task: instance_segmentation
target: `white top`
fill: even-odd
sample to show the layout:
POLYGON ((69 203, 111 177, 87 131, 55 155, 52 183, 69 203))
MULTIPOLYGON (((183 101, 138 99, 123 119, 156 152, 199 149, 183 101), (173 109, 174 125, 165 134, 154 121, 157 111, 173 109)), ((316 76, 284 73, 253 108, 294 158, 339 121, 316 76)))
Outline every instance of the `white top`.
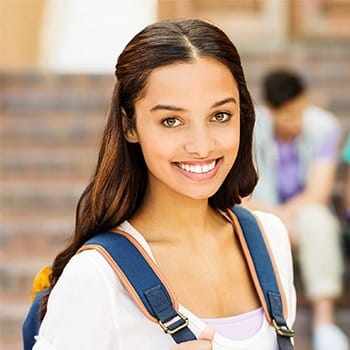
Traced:
POLYGON ((222 335, 227 338, 233 340, 243 340, 253 336, 259 331, 262 325, 265 316, 263 307, 259 307, 259 308, 237 315, 227 317, 217 318, 202 318, 203 321, 208 325, 214 326, 217 333, 222 335))
MULTIPOLYGON (((152 322, 144 316, 124 288, 116 274, 102 256, 96 250, 88 250, 75 255, 66 266, 59 280, 52 291, 49 299, 47 313, 42 323, 34 350, 74 350, 78 349, 91 350, 169 350, 174 346, 174 342, 170 335, 165 334, 158 324, 152 322)), ((255 211, 266 233, 280 273, 280 277, 284 288, 288 304, 288 324, 293 325, 295 317, 296 300, 293 282, 292 260, 288 236, 284 226, 279 219, 272 215, 255 211)), ((263 324, 256 334, 247 339, 234 341, 226 338, 216 333, 213 342, 213 350, 278 350, 275 331, 264 318, 263 324)), ((189 327, 197 337, 207 325, 190 311, 180 304, 178 310, 189 318, 189 327)), ((119 228, 129 233, 136 238, 153 258, 150 248, 142 235, 125 222, 119 228)))

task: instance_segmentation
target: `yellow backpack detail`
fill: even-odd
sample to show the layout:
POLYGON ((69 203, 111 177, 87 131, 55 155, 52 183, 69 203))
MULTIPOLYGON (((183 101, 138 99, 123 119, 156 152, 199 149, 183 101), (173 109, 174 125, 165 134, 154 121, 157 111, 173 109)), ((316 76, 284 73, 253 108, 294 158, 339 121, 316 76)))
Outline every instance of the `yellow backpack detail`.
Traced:
POLYGON ((32 303, 37 293, 49 287, 50 285, 49 277, 52 272, 52 269, 48 266, 44 266, 36 275, 34 278, 32 287, 31 298, 32 303))

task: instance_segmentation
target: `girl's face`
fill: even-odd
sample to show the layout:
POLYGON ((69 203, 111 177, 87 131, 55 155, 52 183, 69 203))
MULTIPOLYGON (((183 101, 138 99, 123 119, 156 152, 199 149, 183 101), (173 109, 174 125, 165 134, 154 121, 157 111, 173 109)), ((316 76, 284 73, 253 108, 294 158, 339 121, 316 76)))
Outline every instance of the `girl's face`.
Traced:
POLYGON ((214 195, 224 181, 236 158, 239 145, 240 114, 239 101, 239 93, 236 82, 228 68, 223 64, 212 58, 199 58, 190 63, 181 63, 164 66, 153 70, 149 76, 143 97, 135 103, 136 128, 126 132, 126 138, 131 142, 139 142, 142 150, 149 174, 149 193, 162 193, 166 191, 194 199, 206 199, 214 195))

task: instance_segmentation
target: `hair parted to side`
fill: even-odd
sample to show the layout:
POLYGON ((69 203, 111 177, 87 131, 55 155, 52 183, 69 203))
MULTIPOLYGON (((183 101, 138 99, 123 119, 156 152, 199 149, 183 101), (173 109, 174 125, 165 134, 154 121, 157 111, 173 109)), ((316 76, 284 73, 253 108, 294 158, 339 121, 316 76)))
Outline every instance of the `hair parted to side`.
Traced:
MULTIPOLYGON (((95 172, 91 181, 81 196, 77 206, 75 230, 67 246, 55 259, 51 279, 52 286, 56 283, 64 267, 80 246, 88 239, 99 232, 111 229, 132 216, 139 206, 143 199, 148 179, 147 169, 139 143, 128 143, 124 134, 125 128, 132 128, 135 124, 135 102, 142 97, 147 86, 147 79, 153 69, 178 62, 190 62, 199 57, 212 57, 228 67, 237 83, 240 97, 240 142, 238 154, 235 162, 224 182, 215 195, 208 200, 212 208, 226 209, 240 202, 240 198, 249 195, 253 190, 257 181, 257 176, 252 159, 252 135, 255 118, 253 104, 246 83, 239 55, 235 47, 223 31, 208 22, 194 19, 178 21, 164 21, 147 26, 130 41, 118 58, 115 73, 117 80, 113 93, 95 172)), ((41 311, 42 317, 46 312, 47 295, 41 311)))
POLYGON ((284 69, 277 69, 268 73, 263 79, 263 96, 265 100, 271 107, 276 108, 282 107, 285 104, 297 97, 303 94, 306 88, 305 83, 302 79, 297 73, 290 70, 284 69))

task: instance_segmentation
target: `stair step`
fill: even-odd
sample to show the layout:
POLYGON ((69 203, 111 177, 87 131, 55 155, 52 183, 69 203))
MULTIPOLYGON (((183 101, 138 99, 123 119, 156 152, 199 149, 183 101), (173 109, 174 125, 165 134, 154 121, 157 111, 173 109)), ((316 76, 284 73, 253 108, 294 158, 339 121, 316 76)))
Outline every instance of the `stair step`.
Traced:
POLYGON ((28 218, 20 215, 8 217, 1 221, 0 228, 1 234, 0 239, 1 247, 0 252, 2 259, 8 262, 14 262, 19 258, 30 261, 39 257, 43 260, 51 261, 54 256, 63 248, 68 238, 74 230, 74 220, 75 214, 73 209, 69 215, 63 216, 52 215, 46 216, 42 213, 34 215, 28 218))
POLYGON ((101 113, 89 114, 80 113, 71 114, 43 113, 29 116, 26 112, 21 115, 14 115, 7 113, 1 116, 0 140, 0 144, 5 147, 14 146, 63 146, 68 144, 72 147, 76 145, 85 145, 96 146, 99 144, 105 121, 105 112, 101 111, 101 113))
POLYGON ((17 180, 21 182, 31 179, 37 183, 50 179, 57 178, 63 180, 65 178, 71 182, 74 182, 73 178, 84 181, 92 175, 97 160, 98 152, 97 147, 89 146, 45 147, 44 145, 27 147, 15 145, 17 146, 4 148, 1 151, 1 171, 3 180, 17 180))
POLYGON ((82 192, 85 188, 87 184, 80 181, 75 183, 70 179, 66 181, 66 183, 53 180, 39 183, 35 180, 30 181, 26 179, 22 182, 18 181, 2 181, 2 188, 0 200, 0 205, 2 209, 2 215, 4 216, 15 213, 19 214, 24 213, 34 213, 39 211, 53 215, 63 213, 71 212, 75 206, 82 192))
POLYGON ((2 306, 0 310, 0 322, 1 338, 0 345, 1 349, 12 350, 18 350, 22 348, 18 344, 21 344, 22 334, 21 330, 23 321, 28 310, 29 303, 16 304, 8 303, 4 300, 6 307, 2 306))
POLYGON ((20 114, 36 113, 38 111, 85 111, 87 112, 105 110, 108 106, 115 80, 112 76, 98 75, 46 75, 39 72, 35 72, 30 74, 16 73, 7 73, 5 72, 0 74, 0 79, 2 83, 2 108, 4 112, 9 110, 13 113, 20 114))
POLYGON ((309 42, 304 44, 300 43, 291 44, 277 51, 275 50, 268 51, 264 48, 257 47, 248 51, 243 51, 241 54, 242 61, 245 67, 246 74, 250 78, 247 80, 257 83, 260 81, 262 75, 266 73, 271 67, 288 66, 295 67, 304 72, 307 77, 318 86, 322 84, 326 87, 332 84, 332 86, 350 82, 350 73, 348 67, 348 63, 350 60, 350 50, 348 45, 338 44, 334 43, 329 45, 318 44, 309 42))
POLYGON ((23 260, 19 257, 18 261, 13 261, 10 263, 0 263, 0 279, 2 288, 1 289, 1 293, 5 295, 8 293, 15 293, 28 291, 30 292, 34 276, 41 269, 43 265, 52 263, 44 258, 37 257, 32 259, 31 261, 23 260))
POLYGON ((7 237, 9 238, 17 235, 30 238, 37 236, 49 236, 62 235, 62 231, 68 233, 72 231, 74 222, 75 214, 73 210, 69 215, 46 215, 42 212, 38 212, 27 216, 19 215, 9 215, 1 219, 0 225, 1 237, 3 241, 1 247, 6 248, 7 237))

